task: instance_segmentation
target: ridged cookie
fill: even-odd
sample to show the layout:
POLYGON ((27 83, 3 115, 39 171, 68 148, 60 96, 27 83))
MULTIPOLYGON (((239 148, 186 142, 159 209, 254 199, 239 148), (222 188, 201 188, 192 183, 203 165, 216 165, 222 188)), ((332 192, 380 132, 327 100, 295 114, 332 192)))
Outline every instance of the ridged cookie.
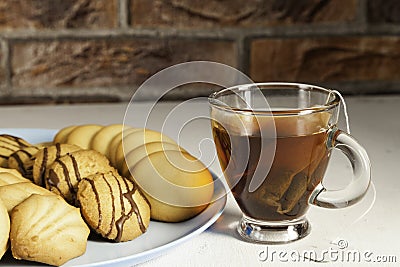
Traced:
POLYGON ((79 183, 77 197, 81 210, 83 216, 92 229, 106 238, 118 242, 129 241, 144 233, 149 225, 150 219, 150 206, 146 199, 135 184, 120 176, 115 172, 109 172, 104 174, 98 174, 85 178, 79 183))
POLYGON ((84 178, 97 173, 104 173, 115 169, 111 165, 106 157, 98 152, 93 150, 78 150, 80 151, 73 152, 56 159, 46 172, 45 177, 45 184, 47 189, 63 197, 68 203, 75 204, 78 183, 84 178))
POLYGON ((44 263, 51 265, 59 266, 71 259, 80 256, 86 251, 87 239, 90 231, 88 227, 81 217, 79 209, 69 205, 60 197, 55 195, 49 196, 45 196, 33 194, 13 209, 11 215, 11 226, 10 237, 12 254, 17 259, 22 259, 44 263))
POLYGON ((75 145, 67 144, 63 144, 57 143, 57 144, 43 148, 36 153, 34 162, 33 167, 33 180, 36 185, 44 186, 44 176, 48 167, 58 158, 67 154, 68 153, 77 151, 82 149, 75 145))
POLYGON ((5 134, 1 134, 0 137, 0 167, 7 167, 8 165, 8 159, 11 154, 20 149, 26 147, 33 146, 23 139, 15 136, 5 134))
POLYGON ((31 181, 23 177, 14 169, 10 169, 10 171, 7 170, 9 169, 1 168, 0 169, 0 186, 3 186, 11 184, 26 182, 30 182, 31 181))
POLYGON ((7 250, 10 230, 10 221, 9 216, 7 210, 5 206, 0 199, 0 248, 0 261, 4 254, 7 250))
POLYGON ((46 189, 34 184, 31 182, 23 182, 21 183, 17 183, 1 186, 0 187, 0 198, 3 202, 6 207, 9 214, 13 208, 33 194, 46 195, 53 195, 55 194, 46 189))
POLYGON ((28 146, 30 147, 25 147, 13 153, 9 156, 8 163, 8 167, 11 168, 18 170, 23 176, 33 181, 33 172, 34 156, 39 150, 39 148, 35 146, 28 146))

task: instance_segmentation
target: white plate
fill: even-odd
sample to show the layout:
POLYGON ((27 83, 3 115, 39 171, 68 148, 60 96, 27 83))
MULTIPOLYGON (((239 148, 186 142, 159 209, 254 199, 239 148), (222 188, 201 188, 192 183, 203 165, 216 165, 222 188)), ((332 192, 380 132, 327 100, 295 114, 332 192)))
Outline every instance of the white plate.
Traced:
MULTIPOLYGON (((221 214, 226 204, 226 194, 221 194, 225 189, 221 181, 216 179, 214 196, 224 196, 209 205, 206 210, 197 216, 189 220, 179 223, 166 223, 151 221, 147 232, 136 239, 132 241, 121 243, 113 243, 100 239, 92 239, 88 241, 87 249, 85 254, 66 263, 64 266, 79 266, 83 267, 102 266, 131 266, 151 259, 164 254, 167 250, 184 242, 204 231, 216 221, 221 214)), ((5 133, 21 137, 32 143, 37 143, 51 141, 56 131, 47 129, 0 129, 0 134, 5 133)), ((0 266, 38 266, 38 264, 25 261, 18 261, 13 259, 8 252, 0 262, 0 266)))

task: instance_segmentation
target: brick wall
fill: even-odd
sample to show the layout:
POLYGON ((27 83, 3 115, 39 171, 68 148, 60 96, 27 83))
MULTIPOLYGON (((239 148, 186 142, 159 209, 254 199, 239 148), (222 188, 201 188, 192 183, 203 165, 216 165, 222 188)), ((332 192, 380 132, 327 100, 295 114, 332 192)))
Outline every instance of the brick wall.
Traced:
MULTIPOLYGON (((198 0, 1 0, 0 8, 0 103, 120 101, 128 100, 135 89, 147 78, 158 71, 173 64, 194 60, 209 60, 228 64, 248 74, 256 81, 290 81, 314 83, 333 87, 350 94, 367 93, 400 93, 400 1, 390 0, 198 0)), ((209 94, 209 89, 200 86, 185 90, 170 97, 186 97, 209 94)))

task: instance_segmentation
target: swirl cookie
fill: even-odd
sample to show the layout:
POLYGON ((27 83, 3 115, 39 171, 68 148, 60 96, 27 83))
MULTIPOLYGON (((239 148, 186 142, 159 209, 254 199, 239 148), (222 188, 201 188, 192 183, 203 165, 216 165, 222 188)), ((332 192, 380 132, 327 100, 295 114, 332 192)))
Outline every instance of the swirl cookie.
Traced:
POLYGON ((12 209, 33 194, 46 195, 55 195, 46 189, 34 184, 31 182, 23 182, 21 183, 17 183, 1 186, 0 187, 0 198, 3 202, 6 207, 8 212, 10 213, 12 209))
POLYGON ((0 260, 4 254, 7 250, 8 246, 9 235, 10 229, 10 221, 8 213, 6 208, 0 198, 0 246, 0 260))
POLYGON ((18 170, 23 176, 31 180, 33 180, 33 171, 34 157, 33 157, 39 150, 39 148, 35 146, 28 146, 30 147, 25 147, 11 154, 8 159, 8 167, 11 168, 18 170))
POLYGON ((57 144, 43 148, 36 153, 34 162, 33 167, 33 180, 36 185, 44 186, 44 176, 47 168, 58 158, 67 154, 68 153, 77 151, 82 149, 75 145, 67 144, 63 144, 57 143, 57 144))
POLYGON ((21 175, 17 170, 13 169, 0 168, 0 186, 3 186, 11 184, 26 182, 30 182, 31 181, 27 179, 21 176, 21 175))
POLYGON ((14 208, 11 213, 11 227, 10 231, 11 249, 14 258, 40 262, 46 264, 59 266, 71 259, 80 256, 86 251, 87 239, 90 231, 88 227, 81 217, 79 209, 69 205, 60 197, 55 195, 45 196, 34 194, 28 198, 14 208))
POLYGON ((83 216, 90 227, 105 238, 119 242, 128 241, 133 239, 145 232, 150 222, 150 205, 135 184, 120 176, 114 171, 102 174, 98 174, 85 178, 79 183, 77 197, 81 210, 83 216))
POLYGON ((68 203, 75 204, 78 183, 84 178, 97 173, 104 173, 115 169, 110 164, 106 157, 98 152, 93 150, 79 150, 65 155, 56 159, 53 164, 50 165, 45 175, 45 184, 47 189, 63 197, 68 203))
POLYGON ((0 135, 0 167, 7 167, 8 165, 8 159, 11 154, 20 149, 26 147, 32 146, 32 145, 28 143, 28 142, 21 138, 10 135, 5 134, 1 134, 3 135, 0 135))

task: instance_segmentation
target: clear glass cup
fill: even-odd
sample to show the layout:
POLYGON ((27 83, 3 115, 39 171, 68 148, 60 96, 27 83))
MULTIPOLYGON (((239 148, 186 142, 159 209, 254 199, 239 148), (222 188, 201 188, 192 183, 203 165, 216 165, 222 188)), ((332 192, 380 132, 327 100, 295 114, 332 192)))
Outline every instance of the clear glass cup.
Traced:
POLYGON ((310 204, 328 208, 340 208, 349 206, 359 201, 367 192, 370 182, 370 163, 366 151, 354 138, 337 127, 340 107, 340 95, 335 91, 311 85, 294 83, 261 83, 257 84, 240 85, 213 93, 209 98, 213 136, 219 160, 226 180, 243 215, 237 229, 240 235, 247 241, 266 243, 286 243, 305 237, 310 231, 310 224, 305 217, 310 204), (345 189, 333 191, 323 187, 323 178, 333 149, 339 149, 351 161, 354 177, 345 189))

